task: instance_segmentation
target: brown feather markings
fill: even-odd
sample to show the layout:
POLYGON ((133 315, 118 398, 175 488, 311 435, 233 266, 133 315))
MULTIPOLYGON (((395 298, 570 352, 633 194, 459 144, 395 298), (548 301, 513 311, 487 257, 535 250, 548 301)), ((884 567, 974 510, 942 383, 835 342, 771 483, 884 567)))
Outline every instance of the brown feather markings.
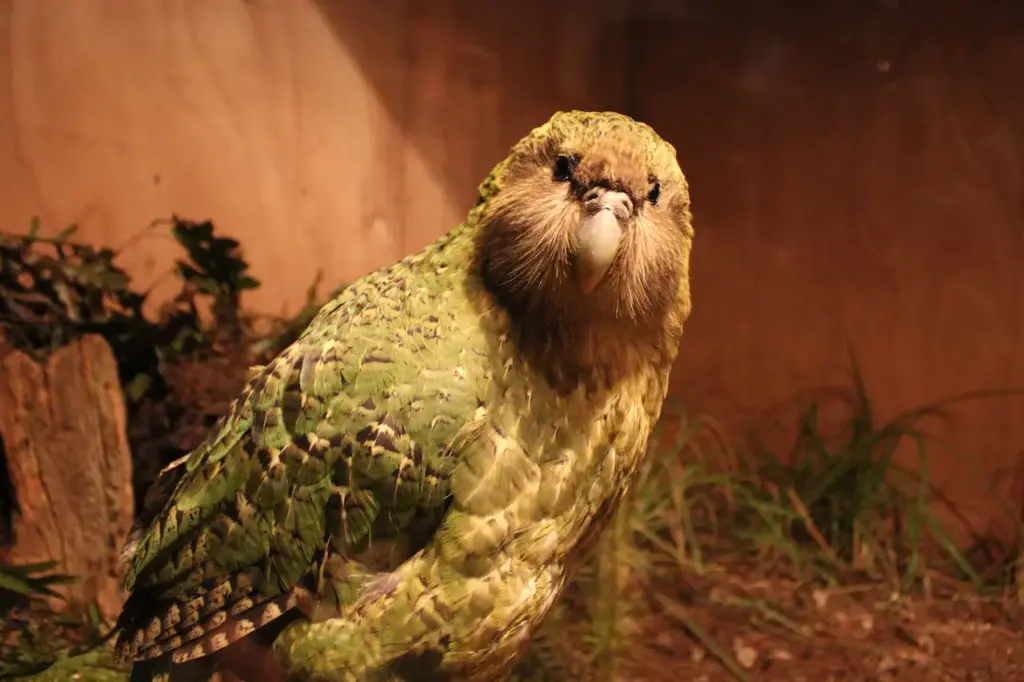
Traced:
POLYGON ((321 311, 304 338, 304 364, 284 353, 272 378, 328 410, 311 410, 299 434, 286 417, 299 413, 286 394, 241 399, 253 409, 251 434, 218 449, 193 452, 193 475, 187 504, 176 506, 178 470, 165 471, 168 497, 154 500, 163 511, 141 524, 150 530, 126 551, 138 571, 121 621, 118 657, 138 661, 134 681, 162 680, 170 664, 182 676, 202 665, 231 668, 245 647, 277 639, 288 652, 286 668, 332 664, 383 670, 398 644, 435 648, 443 635, 449 669, 488 676, 502 673, 606 526, 644 455, 651 426, 658 418, 690 303, 689 256, 692 238, 688 189, 672 148, 647 126, 615 113, 565 112, 557 114, 518 143, 481 186, 481 201, 462 224, 425 249, 352 285, 321 311), (415 514, 392 540, 403 548, 393 559, 362 564, 356 539, 347 542, 346 508, 318 499, 306 509, 318 524, 269 523, 271 516, 255 517, 255 490, 234 498, 231 464, 251 463, 237 479, 281 488, 294 475, 336 438, 336 451, 347 443, 373 454, 381 470, 354 481, 351 451, 325 472, 310 470, 320 483, 366 493, 381 508, 361 504, 371 534, 376 514, 415 514), (212 542, 241 526, 260 542, 278 542, 275 552, 233 561, 212 542), (287 580, 263 589, 275 557, 293 557, 292 549, 316 546, 322 531, 328 557, 299 555, 287 580), (627 195, 602 199, 613 215, 585 225, 584 196, 595 187, 627 195), (339 338, 363 333, 380 342, 352 359, 335 350, 339 338), (444 496, 415 495, 410 509, 397 483, 407 480, 444 496), (581 249, 599 263, 591 280, 578 264, 581 249), (422 393, 435 377, 454 375, 444 392, 422 393), (357 646, 333 646, 334 628, 357 646), (367 652, 386 635, 392 649, 367 652), (394 397, 399 412, 377 414, 394 397), (589 235, 601 230, 607 249, 589 235), (319 617, 329 608, 344 609, 326 619, 319 617), (324 637, 302 638, 321 627, 324 637), (288 628, 292 617, 310 620, 288 628))
POLYGON ((479 209, 478 258, 483 277, 494 295, 520 323, 526 346, 537 345, 541 358, 553 353, 582 369, 601 367, 620 375, 644 363, 650 351, 660 352, 677 334, 689 310, 688 269, 691 234, 688 186, 676 162, 674 149, 645 125, 618 114, 558 114, 519 143, 484 188, 493 193, 479 209), (580 199, 593 186, 627 193, 636 209, 627 221, 618 253, 603 283, 592 294, 583 293, 571 279, 578 232, 584 213, 580 199), (577 161, 570 182, 559 182, 552 174, 557 157, 566 155, 577 161), (655 182, 661 190, 653 202, 649 198, 655 182))

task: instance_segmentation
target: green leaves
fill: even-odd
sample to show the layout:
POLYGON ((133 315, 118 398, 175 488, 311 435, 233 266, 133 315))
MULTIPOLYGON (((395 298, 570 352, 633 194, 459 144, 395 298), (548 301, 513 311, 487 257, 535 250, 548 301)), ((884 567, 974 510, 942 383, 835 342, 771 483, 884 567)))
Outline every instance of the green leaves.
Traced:
POLYGON ((247 274, 248 264, 240 255, 238 242, 230 238, 213 236, 213 224, 208 221, 198 224, 175 219, 171 233, 188 254, 188 260, 177 260, 176 273, 183 283, 182 291, 175 300, 179 303, 191 304, 197 294, 211 298, 215 326, 226 331, 237 341, 242 335, 240 320, 240 296, 243 291, 256 288, 260 285, 260 281, 247 274))
POLYGON ((36 219, 27 234, 21 237, 0 233, 0 330, 11 343, 23 350, 47 353, 83 334, 92 332, 97 323, 107 322, 116 324, 131 316, 133 309, 121 307, 120 297, 127 294, 128 277, 114 262, 114 253, 107 249, 98 250, 88 245, 69 243, 68 238, 75 232, 73 225, 52 239, 39 237, 40 226, 36 219))
POLYGON ((236 295, 244 290, 257 288, 260 284, 258 280, 246 274, 248 265, 238 252, 239 244, 235 239, 214 236, 212 222, 192 223, 175 220, 172 230, 173 236, 188 254, 189 261, 177 260, 178 276, 201 293, 212 296, 225 296, 236 295))
POLYGON ((62 598, 60 594, 51 588, 55 586, 72 583, 74 578, 67 575, 49 572, 58 566, 58 562, 45 562, 18 566, 8 566, 0 565, 0 617, 6 618, 10 610, 11 605, 19 598, 47 597, 62 598))
POLYGON ((75 582, 71 576, 53 572, 57 561, 16 566, 0 565, 0 681, 34 674, 46 669, 59 657, 62 648, 70 644, 82 644, 75 651, 81 651, 99 641, 100 618, 97 610, 92 607, 84 620, 52 612, 45 599, 63 599, 54 587, 75 582))
POLYGON ((237 240, 216 236, 212 222, 192 222, 174 216, 168 221, 155 221, 151 227, 170 226, 170 233, 186 254, 176 262, 175 273, 182 284, 178 294, 156 317, 143 312, 150 291, 134 290, 129 276, 117 262, 120 251, 70 241, 78 233, 75 225, 68 226, 53 238, 42 237, 40 221, 34 218, 26 235, 0 234, 0 332, 17 348, 43 357, 86 333, 102 335, 114 350, 129 400, 135 403, 164 388, 159 362, 209 350, 222 330, 236 337, 241 334, 240 293, 259 286, 259 281, 248 274, 248 264, 241 255, 237 240), (215 317, 209 324, 203 321, 199 311, 207 302, 215 317))

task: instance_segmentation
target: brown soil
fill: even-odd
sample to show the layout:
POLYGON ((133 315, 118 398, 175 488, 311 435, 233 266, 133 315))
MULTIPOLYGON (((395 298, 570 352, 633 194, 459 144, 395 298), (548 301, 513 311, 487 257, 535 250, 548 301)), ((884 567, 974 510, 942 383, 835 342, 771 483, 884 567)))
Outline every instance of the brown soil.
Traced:
MULTIPOLYGON (((893 598, 878 584, 821 590, 791 580, 762 578, 763 572, 751 566, 728 566, 709 577, 689 579, 683 591, 650 588, 653 615, 641 620, 642 633, 621 679, 642 682, 733 682, 744 678, 729 671, 708 646, 697 641, 695 629, 738 662, 745 680, 772 682, 948 682, 1024 682, 1024 608, 1017 604, 983 599, 947 584, 933 588, 931 597, 893 598), (676 605, 671 615, 657 602, 666 601, 676 605)), ((142 492, 163 465, 198 444, 243 385, 249 364, 257 361, 238 351, 167 368, 173 399, 164 404, 154 404, 137 416, 133 428, 137 482, 142 492)), ((573 649, 583 641, 573 633, 573 649)))
MULTIPOLYGON (((956 593, 941 597, 893 598, 875 586, 814 590, 783 581, 763 581, 756 585, 746 585, 746 595, 772 604, 773 610, 706 605, 687 606, 684 614, 722 649, 739 661, 748 680, 799 682, 901 681, 912 682, 1005 682, 1024 681, 1024 610, 1013 604, 956 593)), ((643 655, 638 656, 630 678, 646 681, 683 680, 710 682, 738 680, 703 646, 695 642, 685 628, 662 617, 649 625, 643 655)))

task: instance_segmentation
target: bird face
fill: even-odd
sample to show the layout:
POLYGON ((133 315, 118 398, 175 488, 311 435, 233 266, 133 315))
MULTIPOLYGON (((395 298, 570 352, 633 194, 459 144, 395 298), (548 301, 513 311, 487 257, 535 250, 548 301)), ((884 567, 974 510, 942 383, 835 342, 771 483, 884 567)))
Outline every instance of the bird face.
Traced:
POLYGON ((561 112, 517 144, 507 161, 492 174, 497 188, 483 198, 481 253, 486 280, 506 305, 525 314, 548 316, 560 323, 573 320, 641 324, 655 321, 679 306, 688 307, 688 263, 691 234, 688 186, 677 162, 674 149, 647 126, 617 113, 561 112))

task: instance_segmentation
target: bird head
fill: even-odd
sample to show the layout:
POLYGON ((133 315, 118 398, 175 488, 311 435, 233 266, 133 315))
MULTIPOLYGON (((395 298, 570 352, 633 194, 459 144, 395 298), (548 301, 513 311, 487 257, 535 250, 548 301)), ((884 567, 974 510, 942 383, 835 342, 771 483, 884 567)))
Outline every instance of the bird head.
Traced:
POLYGON ((675 150, 648 126, 618 113, 560 112, 520 141, 482 186, 479 225, 480 262, 486 284, 512 313, 540 324, 546 323, 567 327, 577 324, 628 327, 661 326, 666 316, 685 318, 689 310, 688 264, 692 233, 688 186, 676 158, 675 150))

